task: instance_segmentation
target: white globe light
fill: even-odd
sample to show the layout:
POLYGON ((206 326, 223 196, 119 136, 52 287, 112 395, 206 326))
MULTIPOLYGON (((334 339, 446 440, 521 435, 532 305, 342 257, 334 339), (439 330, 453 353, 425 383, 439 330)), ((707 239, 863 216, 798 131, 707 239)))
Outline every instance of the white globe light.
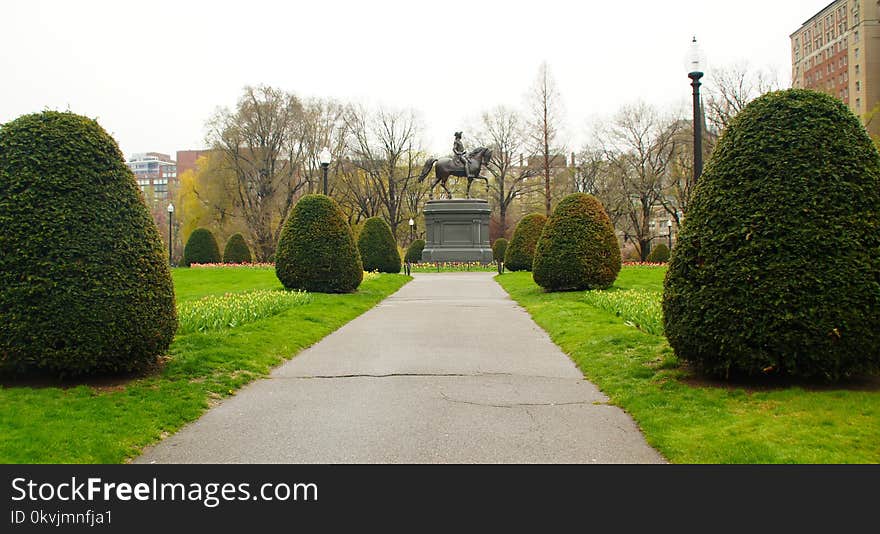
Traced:
POLYGON ((331 162, 332 156, 330 152, 328 147, 324 147, 319 155, 319 160, 322 165, 329 165, 331 162))
POLYGON ((688 74, 700 73, 701 74, 705 72, 706 64, 705 56, 695 37, 694 37, 690 45, 687 56, 686 63, 688 74))

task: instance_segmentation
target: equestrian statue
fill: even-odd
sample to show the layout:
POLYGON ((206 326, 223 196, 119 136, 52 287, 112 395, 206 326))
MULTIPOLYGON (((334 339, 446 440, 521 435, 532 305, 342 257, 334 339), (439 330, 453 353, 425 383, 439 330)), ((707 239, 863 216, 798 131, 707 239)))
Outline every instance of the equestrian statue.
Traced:
POLYGON ((419 183, 423 182, 434 167, 436 179, 430 187, 429 198, 433 200, 433 192, 438 183, 446 192, 447 198, 452 199, 452 194, 446 184, 449 177, 453 176, 467 178, 468 182, 467 189, 467 198, 470 198, 470 190, 473 181, 478 179, 485 181, 488 189, 489 184, 488 179, 480 175, 482 168, 488 164, 492 156, 492 150, 485 147, 479 147, 467 153, 461 140, 462 132, 455 132, 455 139, 453 145, 453 157, 431 158, 425 164, 419 178, 419 183))

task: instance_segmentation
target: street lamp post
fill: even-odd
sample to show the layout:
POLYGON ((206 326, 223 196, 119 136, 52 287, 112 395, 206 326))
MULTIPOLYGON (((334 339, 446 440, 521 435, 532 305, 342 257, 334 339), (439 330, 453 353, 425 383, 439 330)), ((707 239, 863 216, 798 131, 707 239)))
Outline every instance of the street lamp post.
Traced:
POLYGON ((409 242, 413 242, 415 239, 414 228, 415 222, 413 218, 410 218, 408 222, 408 223, 410 227, 411 241, 409 242))
POLYGON ((169 265, 173 266, 172 256, 173 232, 173 224, 172 226, 174 209, 173 203, 169 203, 167 210, 169 215, 169 237, 168 241, 169 251, 169 265))
POLYGON ((667 223, 667 233, 669 248, 671 252, 672 249, 672 229, 673 225, 672 220, 668 220, 667 223))
POLYGON ((694 184, 696 184, 702 173, 703 166, 702 155, 702 126, 700 96, 700 88, 701 84, 700 79, 703 77, 705 68, 705 61, 703 53, 695 37, 694 37, 689 50, 687 64, 688 62, 688 77, 692 80, 693 96, 693 119, 694 141, 694 184))
POLYGON ((328 195, 328 171, 331 161, 332 157, 328 147, 324 147, 319 155, 319 160, 323 170, 323 193, 325 196, 328 195))

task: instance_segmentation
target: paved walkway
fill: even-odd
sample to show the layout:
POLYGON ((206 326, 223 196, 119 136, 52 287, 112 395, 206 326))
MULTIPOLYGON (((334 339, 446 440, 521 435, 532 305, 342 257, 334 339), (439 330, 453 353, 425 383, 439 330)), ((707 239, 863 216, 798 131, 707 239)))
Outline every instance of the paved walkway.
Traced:
POLYGON ((195 422, 143 453, 139 463, 286 463, 634 463, 663 461, 657 452, 647 445, 631 418, 620 409, 606 404, 607 398, 592 385, 519 306, 486 273, 420 274, 399 292, 274 371, 270 378, 252 383, 195 422))

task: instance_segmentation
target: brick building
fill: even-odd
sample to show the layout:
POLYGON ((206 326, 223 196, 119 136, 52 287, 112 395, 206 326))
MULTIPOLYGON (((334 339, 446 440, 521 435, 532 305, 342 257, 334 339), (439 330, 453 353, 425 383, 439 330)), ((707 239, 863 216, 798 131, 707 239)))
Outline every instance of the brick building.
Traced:
POLYGON ((170 197, 170 192, 177 183, 177 164, 169 155, 155 152, 132 154, 127 164, 135 175, 138 184, 149 202, 167 203, 170 197))
MULTIPOLYGON (((864 119, 869 112, 880 103, 880 0, 835 0, 808 20, 790 36, 792 49, 792 83, 794 88, 806 88, 821 91, 840 98, 855 114, 864 119)), ((868 125, 872 133, 880 135, 880 116, 868 125)))

